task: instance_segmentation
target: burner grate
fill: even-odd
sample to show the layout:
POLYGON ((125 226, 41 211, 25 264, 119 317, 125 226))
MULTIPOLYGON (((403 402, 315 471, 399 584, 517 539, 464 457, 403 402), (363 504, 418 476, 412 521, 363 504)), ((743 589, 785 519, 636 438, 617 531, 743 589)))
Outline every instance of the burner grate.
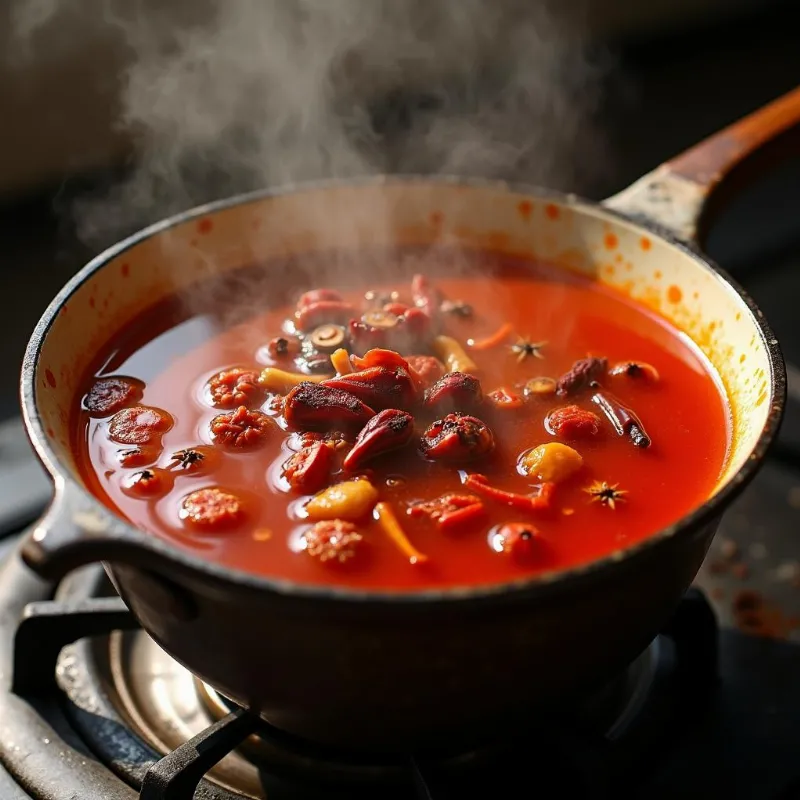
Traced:
MULTIPOLYGON (((451 797, 489 796, 497 790, 499 773, 506 779, 525 780, 537 762, 555 769, 562 790, 568 782, 576 796, 603 800, 642 780, 666 745, 678 738, 680 727, 710 697, 717 678, 717 628, 715 616, 703 593, 691 589, 640 664, 638 680, 625 705, 608 728, 600 732, 584 728, 573 720, 537 720, 536 734, 489 752, 490 757, 462 759, 461 769, 453 769, 454 764, 410 756, 393 764, 393 796, 419 800, 446 800, 451 797)), ((56 662, 61 648, 78 640, 138 629, 134 618, 120 598, 94 597, 28 603, 14 637, 13 693, 24 697, 41 697, 56 691, 56 662)), ((243 796, 203 781, 210 769, 253 736, 280 743, 287 737, 245 710, 235 708, 188 741, 148 765, 140 781, 139 800, 191 800, 200 785, 207 787, 201 796, 210 798, 243 796)), ((537 773, 537 785, 542 788, 542 776, 537 773)), ((325 791, 326 798, 342 796, 325 791)))

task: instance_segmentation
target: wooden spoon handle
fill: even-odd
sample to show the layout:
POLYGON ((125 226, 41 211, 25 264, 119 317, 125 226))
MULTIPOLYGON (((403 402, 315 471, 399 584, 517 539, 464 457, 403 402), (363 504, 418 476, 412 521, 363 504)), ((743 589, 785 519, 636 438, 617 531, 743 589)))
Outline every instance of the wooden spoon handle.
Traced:
POLYGON ((607 205, 630 216, 649 219, 668 229, 677 237, 689 241, 703 238, 715 216, 737 191, 780 159, 792 154, 800 154, 800 86, 789 93, 713 135, 662 165, 607 201, 607 205))

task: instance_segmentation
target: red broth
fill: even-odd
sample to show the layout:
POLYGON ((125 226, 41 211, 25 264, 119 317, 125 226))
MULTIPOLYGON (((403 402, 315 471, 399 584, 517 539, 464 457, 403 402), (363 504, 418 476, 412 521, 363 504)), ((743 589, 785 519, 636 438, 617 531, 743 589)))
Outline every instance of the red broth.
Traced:
MULTIPOLYGON (((459 277, 446 258, 424 269, 431 277, 416 305, 474 361, 476 381, 464 378, 431 388, 437 362, 411 359, 412 370, 396 367, 375 377, 355 384, 358 397, 392 409, 370 424, 379 430, 354 454, 351 443, 376 408, 336 408, 341 397, 327 391, 320 411, 316 389, 274 392, 274 372, 264 388, 252 376, 208 386, 213 375, 233 367, 258 373, 269 367, 297 372, 309 363, 290 334, 298 296, 317 286, 300 269, 296 289, 264 290, 274 306, 251 314, 230 312, 243 292, 259 294, 242 275, 189 303, 175 300, 158 305, 123 331, 86 384, 87 395, 76 399, 76 453, 87 484, 103 502, 141 528, 195 554, 244 571, 309 584, 330 584, 363 589, 410 590, 497 583, 580 565, 635 544, 680 518, 709 496, 721 472, 728 450, 730 426, 724 394, 712 369, 690 342, 663 319, 598 283, 547 266, 484 253, 481 277, 459 277), (355 491, 348 501, 308 504, 313 494, 344 482, 355 491), (464 412, 480 422, 458 419, 427 433, 428 447, 420 449, 427 427, 451 411, 464 412), (307 518, 311 507, 326 517, 352 516, 340 524, 307 518), (287 461, 301 449, 300 469, 286 471, 287 461), (524 454, 548 444, 545 460, 524 454), (440 405, 428 409, 422 399, 430 394, 440 405), (110 376, 123 376, 122 383, 101 383, 110 376)), ((343 301, 357 307, 356 317, 385 303, 413 304, 408 267, 394 283, 373 285, 353 279, 341 291, 343 301)), ((314 308, 305 322, 345 321, 347 311, 336 305, 314 308)), ((411 344, 415 355, 434 353, 427 328, 411 344)), ((378 335, 358 340, 358 356, 382 338, 378 335)), ((316 353, 317 367, 333 374, 329 355, 316 353)), ((288 274, 275 264, 260 275, 288 274)), ((385 306, 402 316, 402 306, 385 306)))

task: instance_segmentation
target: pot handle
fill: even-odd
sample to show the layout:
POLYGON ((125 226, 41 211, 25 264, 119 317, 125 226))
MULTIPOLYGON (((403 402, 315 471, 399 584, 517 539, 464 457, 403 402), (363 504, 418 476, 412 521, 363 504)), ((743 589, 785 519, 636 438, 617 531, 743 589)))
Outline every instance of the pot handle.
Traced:
POLYGON ((152 568, 170 559, 161 549, 158 540, 126 524, 95 503, 90 504, 79 489, 62 478, 57 478, 53 500, 42 518, 35 524, 22 543, 20 553, 22 561, 45 580, 57 581, 76 568, 92 563, 108 561, 152 568))
POLYGON ((794 90, 713 135, 650 172, 622 191, 604 201, 605 205, 632 218, 654 222, 685 242, 701 242, 716 215, 740 188, 785 156, 800 153, 800 87, 794 90))

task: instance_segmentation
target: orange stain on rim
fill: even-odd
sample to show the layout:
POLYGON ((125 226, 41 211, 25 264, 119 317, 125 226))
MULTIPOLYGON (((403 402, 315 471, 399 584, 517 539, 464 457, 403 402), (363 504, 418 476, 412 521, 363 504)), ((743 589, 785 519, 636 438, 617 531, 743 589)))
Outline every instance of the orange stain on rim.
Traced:
POLYGON ((48 367, 45 370, 45 377, 47 382, 51 388, 56 388, 57 382, 56 384, 56 379, 52 371, 48 367))
POLYGON ((197 227, 198 233, 202 234, 206 234, 210 232, 213 228, 213 221, 209 218, 204 218, 197 223, 197 227))
POLYGON ((680 288, 675 285, 670 285, 667 290, 667 300, 672 303, 678 303, 683 299, 683 294, 680 288))
POLYGON ((430 224, 435 227, 439 227, 443 224, 444 218, 444 214, 440 211, 435 211, 430 214, 430 224))
POLYGON ((615 249, 619 243, 618 237, 614 233, 610 232, 605 235, 604 240, 604 244, 606 249, 611 250, 615 249))
POLYGON ((647 251, 651 249, 652 244, 650 239, 646 237, 642 237, 640 241, 640 246, 642 250, 647 251))
POLYGON ((545 212, 548 218, 552 220, 557 220, 560 216, 560 211, 559 207, 554 204, 550 203, 545 206, 545 212))
POLYGON ((122 277, 128 277, 130 271, 130 267, 128 263, 126 262, 121 265, 121 271, 122 277))
POLYGON ((519 203, 517 208, 521 218, 527 222, 531 217, 533 209, 533 203, 528 200, 524 200, 519 203))

